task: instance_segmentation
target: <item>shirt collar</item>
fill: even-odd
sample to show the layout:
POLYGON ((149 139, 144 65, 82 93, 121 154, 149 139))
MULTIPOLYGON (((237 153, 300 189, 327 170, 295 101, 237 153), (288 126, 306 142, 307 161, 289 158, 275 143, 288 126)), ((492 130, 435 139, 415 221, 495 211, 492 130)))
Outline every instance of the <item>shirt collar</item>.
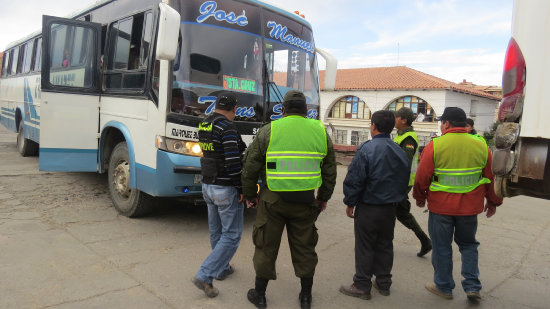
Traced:
POLYGON ((448 129, 443 135, 447 134, 448 133, 467 133, 467 131, 465 127, 455 127, 448 129))
POLYGON ((398 130, 397 133, 398 135, 402 135, 407 132, 414 131, 413 127, 411 126, 408 127, 402 130, 398 130))
POLYGON ((379 134, 373 137, 373 139, 378 138, 390 138, 390 134, 384 133, 379 133, 379 134))

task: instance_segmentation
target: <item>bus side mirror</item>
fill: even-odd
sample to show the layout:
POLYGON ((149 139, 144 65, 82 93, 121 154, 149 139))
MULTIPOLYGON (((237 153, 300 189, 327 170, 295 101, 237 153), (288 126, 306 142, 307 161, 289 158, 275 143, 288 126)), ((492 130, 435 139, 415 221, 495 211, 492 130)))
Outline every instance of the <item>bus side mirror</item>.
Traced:
POLYGON ((159 17, 159 22, 157 42, 156 55, 156 60, 166 60, 170 61, 175 59, 177 51, 178 40, 180 29, 180 14, 168 5, 164 3, 159 3, 160 12, 159 17))

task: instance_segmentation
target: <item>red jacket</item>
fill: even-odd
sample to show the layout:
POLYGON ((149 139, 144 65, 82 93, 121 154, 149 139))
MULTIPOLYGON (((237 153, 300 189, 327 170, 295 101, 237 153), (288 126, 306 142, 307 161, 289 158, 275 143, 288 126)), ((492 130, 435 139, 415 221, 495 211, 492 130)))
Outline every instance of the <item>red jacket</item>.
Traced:
MULTIPOLYGON (((416 174, 413 192, 414 199, 421 201, 428 200, 428 207, 431 212, 442 215, 464 216, 471 215, 476 215, 484 211, 484 198, 486 198, 488 203, 497 206, 502 204, 503 199, 495 194, 494 187, 494 176, 491 170, 492 155, 489 149, 487 164, 483 169, 483 176, 491 180, 490 184, 481 185, 472 191, 467 193, 451 193, 440 191, 428 191, 434 171, 434 153, 433 142, 430 142, 423 150, 418 168, 416 174)), ((446 133, 466 133, 466 128, 450 128, 446 133)))

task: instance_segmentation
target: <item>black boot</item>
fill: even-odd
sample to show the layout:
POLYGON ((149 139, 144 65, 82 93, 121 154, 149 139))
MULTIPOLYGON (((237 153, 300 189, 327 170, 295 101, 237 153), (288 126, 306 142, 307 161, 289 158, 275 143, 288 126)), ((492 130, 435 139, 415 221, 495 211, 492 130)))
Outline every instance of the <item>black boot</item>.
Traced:
POLYGON ((415 232, 415 233, 421 243, 421 248, 420 250, 417 254, 418 257, 422 257, 432 250, 432 246, 430 238, 421 230, 417 232, 415 232))
POLYGON ((248 291, 247 296, 248 300, 258 308, 266 308, 267 306, 266 300, 265 293, 267 286, 269 280, 264 278, 256 277, 255 282, 255 288, 248 291))
POLYGON ((313 278, 301 278, 301 291, 299 295, 299 297, 301 309, 310 309, 311 307, 312 298, 311 294, 313 281, 313 278))

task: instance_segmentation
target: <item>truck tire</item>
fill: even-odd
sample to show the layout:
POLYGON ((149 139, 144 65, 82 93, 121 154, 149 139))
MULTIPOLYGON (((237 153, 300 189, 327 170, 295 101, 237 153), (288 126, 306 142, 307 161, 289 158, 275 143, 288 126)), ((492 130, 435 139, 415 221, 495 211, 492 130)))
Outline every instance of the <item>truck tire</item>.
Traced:
POLYGON ((120 142, 115 147, 112 152, 109 163, 108 175, 109 189, 112 201, 115 208, 119 214, 129 217, 139 217, 147 214, 153 209, 153 197, 137 189, 131 189, 129 184, 130 182, 130 170, 128 149, 126 142, 120 142))
POLYGON ((24 157, 37 155, 38 151, 38 144, 31 140, 25 138, 24 135, 24 128, 23 121, 20 121, 19 126, 19 128, 17 138, 17 147, 20 154, 24 157))

